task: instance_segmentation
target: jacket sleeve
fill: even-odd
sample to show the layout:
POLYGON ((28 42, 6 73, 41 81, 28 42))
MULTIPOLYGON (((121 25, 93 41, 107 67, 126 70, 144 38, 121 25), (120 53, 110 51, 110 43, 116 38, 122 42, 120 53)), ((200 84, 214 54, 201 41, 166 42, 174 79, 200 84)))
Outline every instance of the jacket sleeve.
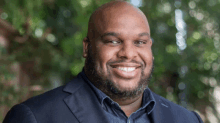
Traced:
POLYGON ((28 106, 27 106, 23 104, 17 104, 19 105, 15 105, 7 114, 4 120, 3 119, 3 123, 37 123, 36 119, 33 113, 28 106))
POLYGON ((202 119, 200 117, 196 112, 192 111, 195 115, 197 118, 199 122, 199 123, 203 123, 202 119))

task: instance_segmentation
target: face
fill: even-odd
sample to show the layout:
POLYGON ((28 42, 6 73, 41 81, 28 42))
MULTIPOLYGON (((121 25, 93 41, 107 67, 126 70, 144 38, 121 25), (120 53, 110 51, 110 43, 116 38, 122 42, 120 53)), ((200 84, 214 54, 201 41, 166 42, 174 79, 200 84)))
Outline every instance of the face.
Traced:
POLYGON ((97 27, 96 38, 91 39, 85 38, 83 43, 84 47, 84 57, 86 57, 86 61, 85 70, 87 75, 93 84, 102 91, 111 97, 125 98, 126 97, 132 97, 142 93, 147 86, 150 77, 152 72, 153 66, 153 58, 151 49, 152 43, 150 36, 150 32, 148 24, 146 19, 139 15, 135 16, 126 14, 124 15, 120 15, 120 17, 115 17, 109 16, 101 21, 97 27))

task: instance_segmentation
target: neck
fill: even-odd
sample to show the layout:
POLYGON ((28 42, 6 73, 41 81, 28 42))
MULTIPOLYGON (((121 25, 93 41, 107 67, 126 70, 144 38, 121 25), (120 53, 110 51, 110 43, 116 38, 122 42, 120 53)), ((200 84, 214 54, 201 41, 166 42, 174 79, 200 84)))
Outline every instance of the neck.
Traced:
POLYGON ((142 98, 143 94, 140 95, 134 98, 124 99, 112 99, 119 104, 122 110, 123 110, 127 117, 128 117, 134 112, 138 110, 141 106, 142 102, 142 98))

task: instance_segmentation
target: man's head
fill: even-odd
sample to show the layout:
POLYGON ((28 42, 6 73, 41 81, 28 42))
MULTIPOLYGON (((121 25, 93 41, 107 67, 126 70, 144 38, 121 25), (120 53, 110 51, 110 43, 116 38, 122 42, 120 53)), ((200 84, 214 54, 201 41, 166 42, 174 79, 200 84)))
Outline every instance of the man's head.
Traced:
POLYGON ((88 77, 93 84, 102 91, 112 98, 129 98, 137 96, 143 93, 144 89, 146 88, 152 72, 153 66, 153 57, 151 49, 152 43, 150 36, 150 31, 148 23, 146 17, 139 9, 134 7, 130 4, 126 2, 115 1, 103 5, 94 12, 90 18, 87 38, 84 38, 83 45, 83 55, 86 59, 85 68, 85 72, 88 77))

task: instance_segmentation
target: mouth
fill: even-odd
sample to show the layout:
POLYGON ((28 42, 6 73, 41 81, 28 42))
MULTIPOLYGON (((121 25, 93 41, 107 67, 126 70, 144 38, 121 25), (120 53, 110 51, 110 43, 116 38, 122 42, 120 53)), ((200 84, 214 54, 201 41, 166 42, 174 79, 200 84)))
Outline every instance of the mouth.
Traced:
POLYGON ((111 65, 112 70, 113 74, 120 78, 129 79, 135 78, 140 72, 141 74, 141 65, 137 64, 133 64, 133 63, 131 64, 127 63, 125 64, 117 64, 111 65))
POLYGON ((135 67, 115 67, 118 69, 125 72, 131 72, 135 70, 137 68, 135 67))

